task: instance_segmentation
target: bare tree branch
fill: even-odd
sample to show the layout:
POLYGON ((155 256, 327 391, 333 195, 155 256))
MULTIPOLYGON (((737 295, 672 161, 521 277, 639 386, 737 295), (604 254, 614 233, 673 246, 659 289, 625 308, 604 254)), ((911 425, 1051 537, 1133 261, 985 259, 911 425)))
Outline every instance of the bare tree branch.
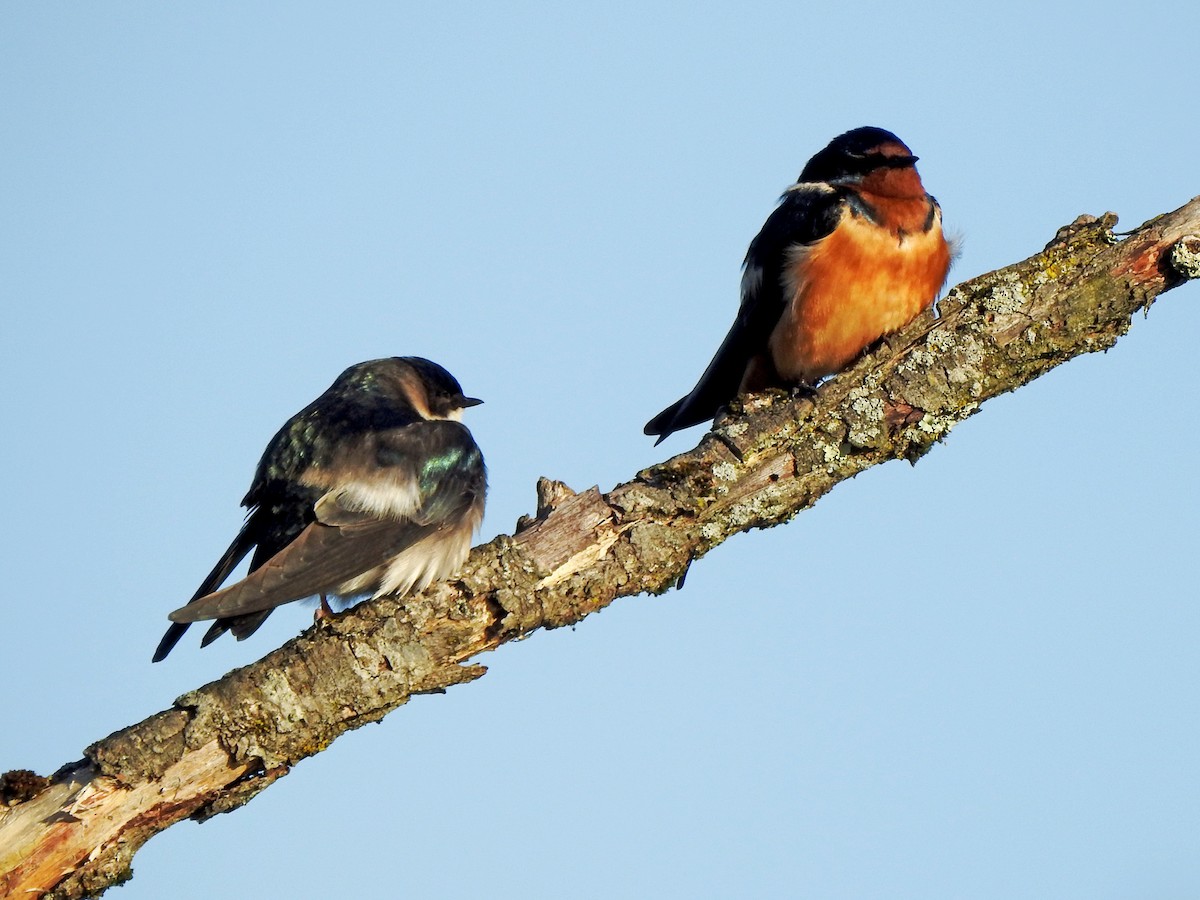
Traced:
POLYGON ((1128 330, 1132 316, 1163 292, 1200 275, 1200 203, 1200 197, 1117 241, 1110 230, 1117 217, 1083 217, 1064 229, 1041 254, 956 287, 939 306, 821 388, 815 400, 776 393, 751 398, 732 412, 693 450, 645 471, 604 495, 594 488, 579 495, 552 481, 539 484, 539 513, 474 552, 460 577, 403 602, 382 598, 314 627, 257 662, 183 696, 170 708, 92 745, 83 758, 45 779, 23 771, 0 779, 0 890, 6 896, 91 897, 128 877, 132 855, 150 836, 187 817, 202 819, 235 809, 349 729, 378 720, 416 693, 434 692, 484 675, 485 667, 466 663, 481 652, 540 629, 572 624, 622 596, 666 590, 682 578, 691 562, 735 533, 788 521, 844 479, 892 458, 914 461, 989 398, 1011 391, 1076 355, 1106 349, 1128 330))

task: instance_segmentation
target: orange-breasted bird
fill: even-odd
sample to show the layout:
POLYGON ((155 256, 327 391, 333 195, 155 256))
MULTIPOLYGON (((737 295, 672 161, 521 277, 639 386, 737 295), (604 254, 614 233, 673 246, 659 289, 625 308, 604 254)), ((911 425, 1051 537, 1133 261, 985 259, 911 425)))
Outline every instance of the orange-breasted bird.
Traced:
POLYGON ((482 455, 469 430, 459 421, 463 409, 482 402, 464 395, 458 381, 440 365, 419 357, 396 357, 363 362, 345 370, 321 396, 286 422, 267 446, 243 504, 250 509, 245 524, 188 604, 169 614, 170 625, 152 658, 157 663, 169 653, 193 621, 215 620, 202 641, 202 647, 229 630, 240 640, 255 632, 276 605, 320 595, 324 611, 327 593, 342 597, 407 593, 453 574, 465 560, 484 513, 486 472, 482 455), (229 587, 218 589, 249 551, 254 550, 247 577, 229 587))
POLYGON ((946 280, 952 255, 942 229, 941 208, 926 191, 915 167, 917 158, 896 135, 877 127, 860 127, 840 135, 810 159, 750 245, 745 260, 738 317, 693 391, 651 419, 643 430, 661 441, 673 432, 709 420, 738 395, 774 387, 809 385, 846 367, 877 339, 906 325, 935 300, 946 280))

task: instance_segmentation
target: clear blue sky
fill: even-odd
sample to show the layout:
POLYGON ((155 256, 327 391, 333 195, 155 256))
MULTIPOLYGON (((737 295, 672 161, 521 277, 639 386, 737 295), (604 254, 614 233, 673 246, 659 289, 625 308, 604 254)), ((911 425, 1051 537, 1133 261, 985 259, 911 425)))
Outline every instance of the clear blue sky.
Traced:
MULTIPOLYGON (((484 405, 467 416, 492 470, 486 540, 532 509, 537 475, 605 489, 701 438, 693 429, 654 449, 641 423, 692 385, 732 319, 745 246, 808 157, 840 131, 868 123, 897 131, 922 158, 920 170, 964 244, 953 282, 1031 255, 1077 214, 1117 211, 1128 228, 1197 194, 1196 4, 990 4, 600 4, 262 4, 6 3, 0 13, 0 290, 6 593, 0 657, 0 767, 52 771, 92 741, 165 707, 179 694, 265 654, 312 621, 301 604, 279 611, 253 640, 200 649, 191 633, 164 665, 148 662, 170 610, 186 599, 241 523, 240 499, 267 438, 350 363, 383 355, 422 354, 445 364, 484 405)), ((1167 294, 1112 352, 1075 361, 1026 389, 988 405, 914 468, 895 462, 845 484, 789 526, 737 537, 693 566, 684 591, 625 600, 581 624, 490 653, 483 681, 414 701, 381 724, 348 735, 235 814, 172 828, 135 857, 135 880, 112 897, 576 897, 1099 898, 1200 896, 1200 621, 1195 572, 1198 534, 1196 342, 1200 287, 1167 294)))

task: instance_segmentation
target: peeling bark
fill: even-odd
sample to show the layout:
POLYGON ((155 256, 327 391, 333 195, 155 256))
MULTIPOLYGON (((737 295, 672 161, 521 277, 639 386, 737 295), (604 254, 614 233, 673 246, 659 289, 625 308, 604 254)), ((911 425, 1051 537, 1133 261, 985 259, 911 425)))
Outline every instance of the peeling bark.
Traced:
POLYGON ((0 896, 92 897, 128 877, 131 857, 150 836, 187 817, 202 819, 235 809, 348 730, 379 719, 417 693, 435 692, 483 676, 485 667, 466 663, 480 653, 536 630, 572 624, 623 596, 666 590, 682 578, 691 562, 735 533, 788 521, 846 478, 892 458, 914 461, 989 398, 1015 389, 1076 355, 1106 349, 1128 330, 1132 316, 1165 291, 1200 274, 1200 197, 1117 241, 1111 230, 1117 217, 1081 217, 1032 258, 959 285, 930 313, 877 347, 811 397, 796 398, 778 391, 737 402, 695 449, 656 466, 604 494, 593 488, 577 495, 556 481, 539 483, 537 517, 521 519, 516 532, 476 548, 458 578, 402 602, 384 597, 322 622, 264 658, 177 699, 175 706, 87 747, 85 757, 45 779, 26 771, 0 778, 0 896))

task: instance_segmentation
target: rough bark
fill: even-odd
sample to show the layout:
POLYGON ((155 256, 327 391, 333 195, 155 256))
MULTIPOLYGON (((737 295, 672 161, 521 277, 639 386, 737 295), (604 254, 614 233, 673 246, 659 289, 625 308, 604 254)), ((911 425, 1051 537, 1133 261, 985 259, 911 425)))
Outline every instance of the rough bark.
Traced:
POLYGON ((485 667, 466 663, 481 652, 539 629, 572 624, 622 596, 666 590, 681 579, 691 562, 735 533, 788 521, 841 481, 891 458, 914 461, 989 398, 1013 390, 1074 356, 1110 347, 1159 294, 1200 275, 1200 202, 1200 197, 1117 241, 1111 230, 1117 217, 1081 217, 1032 258, 957 286, 938 306, 939 315, 922 317, 822 387, 814 398, 774 394, 755 396, 729 412, 695 449, 656 466, 602 495, 596 488, 577 494, 543 479, 537 514, 473 552, 461 576, 403 602, 383 598, 321 623, 262 659, 178 699, 173 707, 99 741, 48 779, 20 771, 0 779, 0 896, 91 897, 128 877, 131 857, 148 838, 179 820, 232 811, 348 730, 379 719, 417 693, 434 692, 484 675, 485 667))

